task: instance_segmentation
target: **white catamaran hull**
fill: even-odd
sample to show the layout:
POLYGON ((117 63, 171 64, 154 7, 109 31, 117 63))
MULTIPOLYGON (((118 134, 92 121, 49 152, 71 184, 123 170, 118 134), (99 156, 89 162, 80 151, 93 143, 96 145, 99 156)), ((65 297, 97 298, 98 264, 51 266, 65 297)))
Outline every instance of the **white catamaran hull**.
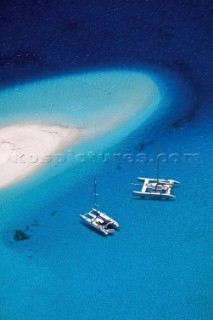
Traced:
POLYGON ((175 199, 176 197, 174 195, 170 194, 163 195, 163 194, 155 192, 145 192, 137 191, 133 191, 133 194, 134 196, 138 196, 145 199, 157 199, 164 200, 175 199))
POLYGON ((94 191, 93 195, 94 197, 94 207, 96 208, 93 208, 88 212, 85 214, 80 214, 80 216, 84 221, 85 223, 89 225, 93 228, 102 233, 105 235, 108 235, 114 233, 114 229, 118 229, 119 227, 119 223, 104 213, 96 209, 97 205, 97 195, 98 195, 96 191, 96 180, 94 176, 94 185, 93 183, 94 191))
MULTIPOLYGON (((85 223, 98 231, 104 234, 104 235, 108 235, 114 233, 114 229, 106 228, 99 223, 103 222, 104 221, 97 218, 95 216, 91 218, 90 218, 82 214, 80 214, 81 218, 83 219, 85 223)), ((92 216, 91 213, 90 216, 92 216)))
POLYGON ((177 185, 181 183, 177 181, 169 179, 158 179, 148 178, 138 177, 137 180, 145 182, 141 186, 141 190, 139 191, 133 191, 133 196, 138 196, 144 199, 153 199, 166 200, 175 199, 175 197, 172 193, 172 188, 177 185))
POLYGON ((156 183, 158 182, 160 184, 164 184, 177 185, 181 183, 175 180, 169 179, 158 179, 148 178, 138 177, 136 178, 140 181, 143 181, 148 180, 150 184, 151 183, 156 183))
POLYGON ((97 215, 101 217, 104 221, 110 222, 113 227, 117 229, 119 229, 120 225, 119 227, 119 223, 104 213, 98 210, 93 208, 91 212, 93 213, 93 212, 97 215))

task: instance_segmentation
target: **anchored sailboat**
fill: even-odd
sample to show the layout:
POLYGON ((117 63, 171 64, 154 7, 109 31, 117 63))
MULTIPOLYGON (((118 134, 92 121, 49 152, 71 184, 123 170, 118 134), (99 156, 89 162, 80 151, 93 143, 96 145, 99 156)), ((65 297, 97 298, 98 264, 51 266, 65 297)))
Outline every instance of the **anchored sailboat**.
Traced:
POLYGON ((118 222, 113 219, 109 216, 102 212, 98 210, 97 209, 98 206, 97 201, 97 186, 96 179, 94 176, 93 190, 94 188, 93 195, 93 201, 94 205, 92 209, 88 212, 85 214, 80 214, 80 216, 84 221, 84 222, 92 227, 105 235, 108 235, 114 233, 114 230, 119 228, 119 226, 118 222))
POLYGON ((156 169, 156 179, 151 178, 137 177, 137 180, 144 183, 142 185, 137 184, 135 184, 140 186, 141 190, 137 191, 133 191, 133 195, 136 196, 140 197, 143 199, 152 199, 165 200, 174 199, 176 198, 172 193, 174 185, 175 186, 181 184, 178 181, 170 179, 159 179, 159 154, 157 154, 156 169))

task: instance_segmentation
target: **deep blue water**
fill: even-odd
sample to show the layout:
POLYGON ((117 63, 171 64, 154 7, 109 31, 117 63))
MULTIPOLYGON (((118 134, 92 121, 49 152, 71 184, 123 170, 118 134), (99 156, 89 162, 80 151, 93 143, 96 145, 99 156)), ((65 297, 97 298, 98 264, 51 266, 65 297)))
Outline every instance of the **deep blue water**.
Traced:
MULTIPOLYGON (((213 8, 208 1, 118 1, 1 1, 0 28, 1 33, 0 74, 2 91, 1 112, 1 125, 20 121, 20 111, 16 105, 7 102, 13 100, 13 89, 23 90, 33 105, 33 100, 26 88, 43 80, 89 72, 95 70, 121 70, 148 72, 157 84, 162 98, 157 111, 133 130, 127 126, 126 132, 112 143, 106 139, 94 141, 89 147, 110 153, 129 153, 136 155, 140 152, 146 153, 150 158, 154 158, 157 150, 167 154, 177 153, 180 158, 177 164, 172 157, 167 163, 161 163, 160 170, 162 177, 167 176, 181 181, 181 186, 175 190, 177 198, 174 202, 142 201, 133 200, 131 196, 132 184, 137 176, 155 176, 155 163, 145 163, 129 162, 125 159, 106 163, 102 161, 60 166, 51 174, 50 169, 44 169, 23 181, 1 191, 0 284, 0 320, 99 319, 106 317, 113 319, 128 319, 209 320, 213 318, 212 305, 213 292, 212 279, 212 227, 212 196, 213 188, 211 183, 213 171, 212 160, 212 71, 213 67, 211 53, 213 8), (94 173, 97 177, 100 208, 112 214, 121 224, 121 230, 111 237, 105 238, 90 230, 80 223, 79 214, 88 210, 92 203, 92 182, 94 173), (22 242, 14 242, 13 237, 14 229, 23 229, 30 225, 30 239, 22 242), (195 153, 200 156, 191 163, 183 158, 184 153, 195 153), (8 100, 4 97, 4 92, 8 92, 8 100)), ((52 123, 60 113, 60 122, 64 122, 64 108, 55 106, 53 110, 46 100, 43 111, 39 104, 39 110, 44 118, 50 111, 52 123)), ((29 107, 23 106, 26 110, 26 121, 32 112, 29 107)))

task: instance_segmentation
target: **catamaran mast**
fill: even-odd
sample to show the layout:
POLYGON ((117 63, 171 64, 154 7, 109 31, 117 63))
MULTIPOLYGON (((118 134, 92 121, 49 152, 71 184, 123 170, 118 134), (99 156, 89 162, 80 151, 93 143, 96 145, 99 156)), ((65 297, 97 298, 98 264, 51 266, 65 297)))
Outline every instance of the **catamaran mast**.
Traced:
POLYGON ((157 192, 157 188, 159 183, 159 151, 157 151, 156 164, 156 181, 157 179, 155 189, 155 194, 157 192))
POLYGON ((98 196, 97 192, 97 188, 96 177, 94 176, 93 191, 93 204, 94 208, 97 208, 98 207, 97 200, 97 196, 98 196))
POLYGON ((157 186, 159 182, 159 153, 157 153, 156 166, 156 174, 157 186))

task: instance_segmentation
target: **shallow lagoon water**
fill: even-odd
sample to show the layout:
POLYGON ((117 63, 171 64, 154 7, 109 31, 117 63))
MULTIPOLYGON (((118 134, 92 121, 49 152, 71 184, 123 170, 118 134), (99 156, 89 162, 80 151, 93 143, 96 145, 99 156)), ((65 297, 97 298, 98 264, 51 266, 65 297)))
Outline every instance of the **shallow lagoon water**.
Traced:
MULTIPOLYGON (((152 91, 144 82, 146 92, 150 93, 150 99, 143 101, 151 108, 144 114, 137 111, 139 116, 123 122, 121 127, 111 131, 108 138, 100 135, 97 139, 75 147, 74 151, 96 150, 110 153, 127 152, 134 154, 144 151, 154 159, 159 144, 162 152, 198 152, 201 156, 198 161, 191 163, 170 161, 161 165, 161 174, 181 181, 181 187, 176 189, 177 198, 175 202, 143 201, 133 200, 131 196, 132 184, 138 175, 147 176, 155 176, 155 163, 128 162, 126 157, 120 161, 98 162, 91 160, 75 164, 66 163, 53 168, 46 168, 23 181, 2 191, 1 226, 2 237, 1 242, 1 315, 4 320, 29 319, 100 319, 106 315, 112 319, 211 319, 211 303, 212 289, 208 280, 211 275, 210 267, 212 263, 210 234, 211 230, 211 204, 209 200, 210 193, 198 193, 197 186, 202 181, 207 187, 209 174, 205 169, 211 158, 211 151, 201 142, 210 137, 210 124, 204 115, 201 125, 196 121, 181 129, 174 129, 171 125, 173 118, 181 115, 181 109, 177 113, 172 109, 177 101, 181 102, 182 97, 174 96, 173 102, 171 92, 167 91, 167 95, 151 82, 152 91), (92 184, 94 173, 97 177, 100 208, 111 214, 121 223, 121 230, 111 237, 105 238, 81 224, 79 214, 88 210, 92 204, 92 184), (22 242, 13 242, 13 233, 15 229, 23 229, 29 226, 30 239, 22 242), (140 150, 141 143, 147 144, 146 149, 140 150), (159 99, 161 93, 164 100, 159 99)), ((5 90, 5 106, 10 106, 4 110, 5 124, 9 123, 7 112, 14 101, 19 108, 11 112, 19 122, 24 114, 23 98, 33 108, 38 105, 37 116, 31 117, 32 110, 28 109, 24 121, 45 120, 50 107, 51 120, 63 124, 73 123, 91 125, 109 116, 109 109, 114 110, 115 106, 123 110, 123 101, 122 86, 126 87, 126 80, 122 77, 113 84, 114 101, 110 94, 110 103, 94 110, 94 114, 82 108, 88 99, 85 89, 77 95, 76 102, 82 99, 76 110, 73 106, 74 118, 67 105, 62 103, 60 113, 56 113, 49 101, 51 96, 52 84, 61 83, 61 89, 66 85, 66 81, 73 78, 66 77, 61 79, 44 80, 41 84, 45 90, 34 90, 40 87, 40 82, 24 86, 5 90), (42 113, 43 98, 46 93, 48 108, 42 113), (17 104, 18 96, 21 102, 17 104)), ((106 73, 103 88, 108 103, 108 90, 112 83, 112 71, 109 71, 109 80, 106 73)), ((134 89, 129 96, 130 102, 136 98, 134 89)), ((55 94, 58 100, 54 108, 60 103, 61 95, 55 94)), ((89 100, 91 106, 96 93, 89 100)), ((166 84, 166 79, 162 76, 161 80, 166 84)), ((100 88, 100 83, 97 78, 96 83, 100 88)), ((92 92, 100 91, 92 87, 92 92)), ((130 72, 127 77, 132 81, 130 72)), ((141 99, 140 93, 137 99, 141 99)))
MULTIPOLYGON (((99 73, 100 66, 108 78, 108 72, 121 72, 118 66, 150 76, 159 91, 161 101, 144 123, 144 113, 138 123, 125 120, 124 131, 112 130, 109 136, 100 136, 99 140, 90 140, 88 144, 75 147, 73 151, 99 150, 110 153, 145 153, 154 160, 157 149, 166 154, 177 153, 181 156, 181 161, 176 163, 174 159, 160 165, 160 175, 181 180, 181 186, 175 190, 177 198, 174 202, 134 201, 130 195, 137 175, 155 176, 155 163, 128 163, 127 158, 118 161, 106 163, 102 161, 73 164, 68 162, 53 169, 48 166, 25 180, 0 192, 0 231, 0 318, 5 320, 88 319, 125 319, 212 320, 212 182, 212 84, 211 39, 212 7, 209 1, 190 2, 182 1, 96 1, 1 1, 0 28, 1 33, 0 66, 0 83, 4 102, 1 106, 0 124, 4 125, 18 121, 48 121, 73 124, 69 111, 58 112, 58 107, 54 102, 63 101, 60 107, 66 106, 65 96, 69 98, 69 93, 63 89, 75 77, 81 79, 88 69, 99 73), (121 230, 112 237, 104 238, 88 229, 80 223, 79 214, 92 206, 92 183, 94 173, 97 177, 100 208, 112 214, 121 224, 121 230), (14 229, 25 229, 29 225, 31 237, 29 241, 13 242, 14 229), (199 153, 199 160, 192 163, 183 161, 183 153, 199 153), (51 97, 52 87, 62 82, 61 91, 51 97), (49 111, 49 101, 55 107, 49 111), (25 95, 30 98, 25 106, 25 95), (17 102, 20 108, 13 109, 17 102), (41 86, 48 92, 41 92, 41 86), (20 93, 13 94, 16 88, 20 93), (116 68, 110 71, 108 66, 116 68), (34 116, 33 108, 37 109, 34 116)), ((108 87, 101 97, 106 101, 122 102, 118 96, 110 101, 108 87)), ((82 126, 83 115, 77 109, 75 119, 82 126)), ((94 88, 91 100, 101 91, 94 88)), ((83 94, 79 99, 84 102, 87 97, 83 94)), ((89 115, 84 108, 87 121, 89 115)), ((125 85, 121 76, 118 80, 125 85)), ((115 107, 110 103, 111 110, 115 107)))

